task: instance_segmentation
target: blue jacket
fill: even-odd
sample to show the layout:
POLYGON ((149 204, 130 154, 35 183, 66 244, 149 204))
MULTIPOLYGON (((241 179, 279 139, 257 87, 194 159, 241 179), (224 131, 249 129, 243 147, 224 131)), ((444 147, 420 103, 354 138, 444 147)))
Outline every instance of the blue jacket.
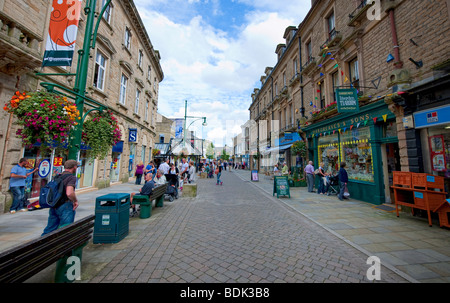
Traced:
POLYGON ((344 168, 340 168, 339 172, 338 176, 339 174, 339 180, 344 183, 348 183, 348 176, 347 172, 344 168))

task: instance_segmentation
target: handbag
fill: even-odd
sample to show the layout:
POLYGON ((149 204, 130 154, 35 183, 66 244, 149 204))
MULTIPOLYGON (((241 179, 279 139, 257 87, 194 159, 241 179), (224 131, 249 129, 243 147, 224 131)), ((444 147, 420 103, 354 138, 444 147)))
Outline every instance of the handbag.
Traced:
POLYGON ((216 176, 218 173, 219 175, 219 171, 218 167, 215 171, 216 176))
POLYGON ((344 197, 350 197, 350 194, 348 190, 347 185, 345 185, 344 194, 343 193, 344 197))

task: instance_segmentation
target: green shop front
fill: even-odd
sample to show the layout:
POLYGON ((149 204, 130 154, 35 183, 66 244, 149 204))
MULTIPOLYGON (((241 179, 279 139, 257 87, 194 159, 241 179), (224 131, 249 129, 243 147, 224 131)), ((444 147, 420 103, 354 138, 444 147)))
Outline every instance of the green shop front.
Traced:
MULTIPOLYGON (((316 169, 321 165, 326 172, 337 176, 341 162, 346 162, 346 168, 349 178, 348 188, 352 198, 375 204, 392 203, 393 199, 391 189, 393 171, 400 170, 397 130, 395 120, 395 116, 388 108, 384 100, 381 100, 358 108, 354 111, 337 113, 337 115, 325 117, 324 119, 302 128, 308 140, 309 159, 313 160, 316 169)), ((320 179, 316 176, 316 189, 320 179)))

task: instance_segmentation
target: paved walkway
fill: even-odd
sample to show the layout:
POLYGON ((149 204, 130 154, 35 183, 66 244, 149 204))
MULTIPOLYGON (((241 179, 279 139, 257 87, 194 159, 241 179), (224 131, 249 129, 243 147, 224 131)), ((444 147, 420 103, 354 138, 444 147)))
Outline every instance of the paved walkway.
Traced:
MULTIPOLYGON (((232 172, 224 172, 222 178, 224 186, 217 186, 214 179, 198 179, 198 198, 183 198, 171 203, 166 202, 163 209, 159 209, 148 219, 140 220, 139 228, 121 244, 91 245, 85 251, 89 255, 85 271, 91 271, 87 282, 118 283, 158 283, 162 282, 191 283, 231 283, 235 282, 252 283, 293 282, 367 282, 366 273, 369 267, 366 263, 367 256, 329 232, 319 227, 295 211, 232 172), (98 256, 99 249, 109 255, 103 260, 98 256), (117 253, 111 261, 110 255, 115 249, 117 253), (98 262, 93 262, 94 255, 98 257, 98 262)), ((385 282, 407 282, 405 278, 383 266, 381 279, 385 282)))
MULTIPOLYGON (((291 198, 272 197, 273 181, 260 176, 260 182, 250 182, 250 171, 223 172, 224 186, 216 186, 213 179, 198 179, 198 198, 183 198, 170 202, 166 201, 164 208, 153 209, 152 217, 148 219, 131 218, 130 223, 130 234, 118 244, 90 244, 84 249, 82 275, 82 282, 298 282, 367 282, 366 273, 369 266, 366 262, 368 256, 377 256, 382 260, 382 282, 450 282, 450 231, 437 226, 429 227, 426 220, 402 213, 399 219, 392 213, 374 209, 371 204, 352 200, 340 202, 337 198, 308 193, 305 188, 291 188, 291 198)), ((47 210, 26 213, 6 214, 0 216, 0 251, 39 236, 46 224, 47 210)), ((140 187, 129 183, 79 195, 80 205, 76 220, 94 212, 95 197, 109 192, 134 192, 140 187)), ((45 282, 51 276, 43 272, 29 282, 45 282)))
MULTIPOLYGON (((429 228, 427 218, 414 217, 408 213, 400 212, 400 217, 397 217, 395 212, 389 212, 377 209, 372 204, 351 199, 340 202, 336 196, 319 195, 315 193, 308 193, 306 188, 291 188, 291 198, 280 197, 280 201, 303 215, 326 230, 334 234, 367 255, 379 257, 383 264, 406 274, 419 282, 450 283, 450 229, 440 228, 438 222, 429 228)), ((273 181, 263 175, 259 175, 259 182, 252 182, 255 186, 269 194, 273 194, 273 181)), ((249 171, 236 170, 231 173, 237 174, 243 178, 250 179, 249 171)))

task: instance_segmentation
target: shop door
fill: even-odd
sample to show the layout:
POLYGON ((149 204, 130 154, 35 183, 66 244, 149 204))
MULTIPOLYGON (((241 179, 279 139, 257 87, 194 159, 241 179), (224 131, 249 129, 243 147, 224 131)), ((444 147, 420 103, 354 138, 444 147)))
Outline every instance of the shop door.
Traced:
POLYGON ((119 153, 113 153, 112 156, 111 168, 110 179, 112 183, 117 182, 119 181, 120 175, 120 170, 121 164, 120 166, 121 158, 121 154, 119 153))
POLYGON ((383 168, 384 183, 386 203, 394 203, 394 194, 391 188, 393 184, 393 171, 401 171, 399 151, 399 147, 398 143, 386 143, 388 144, 383 144, 381 150, 382 150, 383 168))

